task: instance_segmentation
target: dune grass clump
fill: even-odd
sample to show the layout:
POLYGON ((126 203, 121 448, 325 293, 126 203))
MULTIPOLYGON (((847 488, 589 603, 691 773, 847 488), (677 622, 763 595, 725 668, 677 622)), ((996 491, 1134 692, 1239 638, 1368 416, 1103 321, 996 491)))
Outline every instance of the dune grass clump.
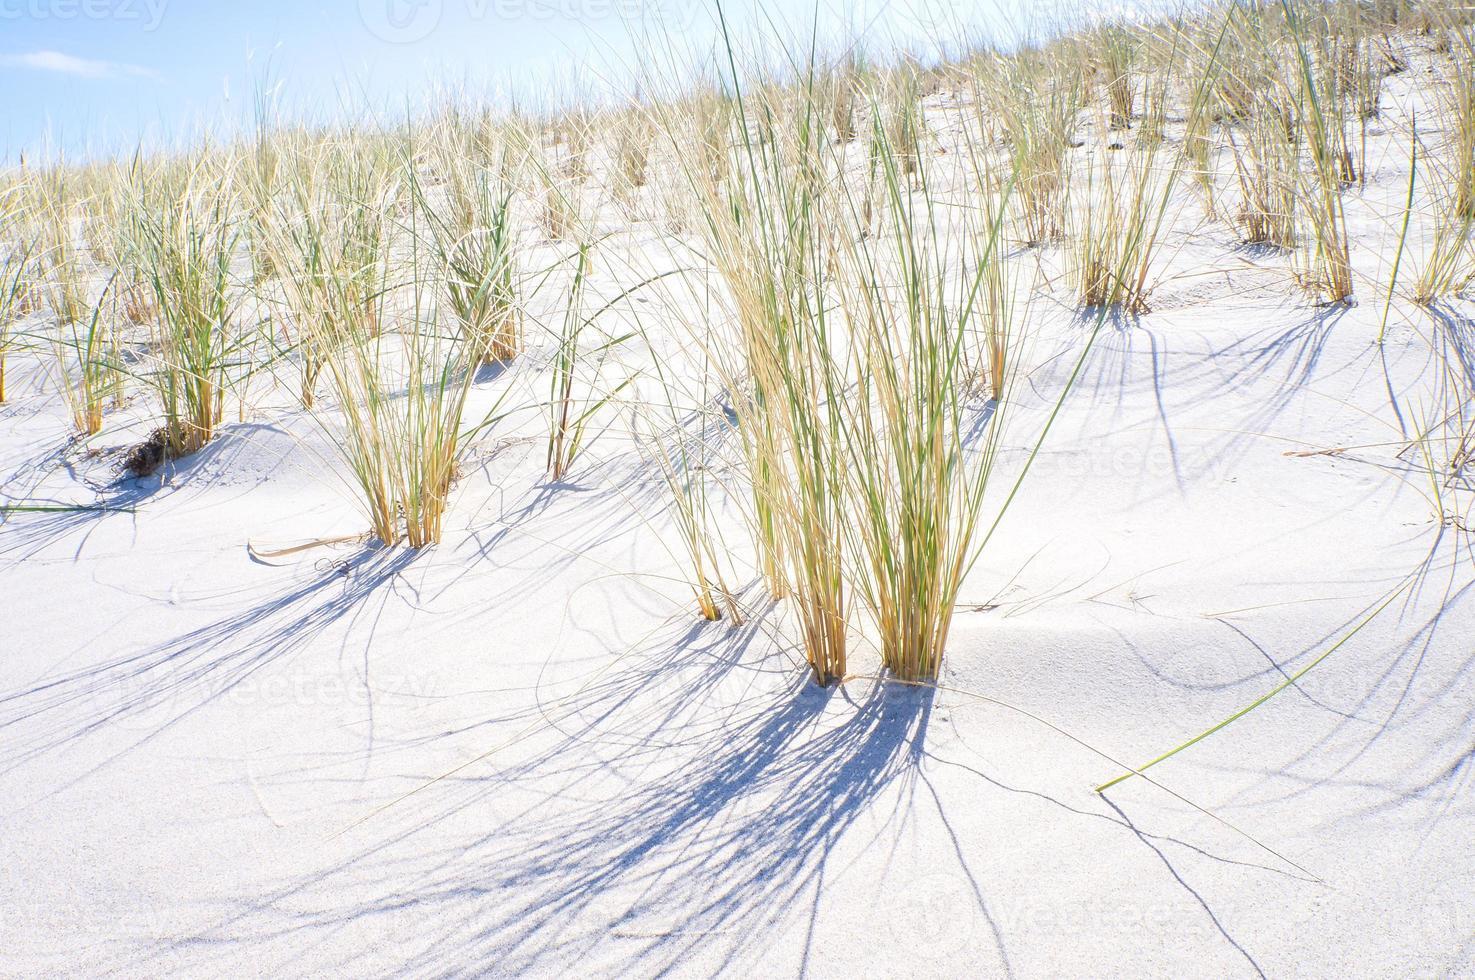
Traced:
POLYGON ((831 133, 838 142, 849 143, 855 140, 859 134, 858 111, 867 77, 868 69, 863 52, 858 47, 851 47, 840 61, 830 70, 826 79, 828 90, 825 94, 831 133))
MULTIPOLYGON (((1164 140, 1153 138, 1106 142, 1111 128, 1104 125, 1102 137, 1089 152, 1078 194, 1071 211, 1070 274, 1079 303, 1088 308, 1117 308, 1134 315, 1148 312, 1153 273, 1179 178, 1193 168, 1193 153, 1182 145, 1172 149, 1164 140)), ((1153 93, 1146 103, 1157 117, 1142 128, 1156 131, 1164 127, 1168 82, 1183 64, 1190 64, 1188 42, 1176 33, 1169 37, 1150 36, 1137 42, 1145 48, 1151 45, 1156 77, 1146 85, 1153 93)), ((1199 74, 1190 75, 1184 118, 1186 132, 1196 131, 1210 106, 1226 27, 1211 36, 1199 74)))
POLYGON ((661 443, 655 457, 663 479, 670 491, 679 532, 690 567, 690 579, 697 604, 703 618, 712 623, 726 616, 735 624, 740 624, 743 618, 732 589, 723 576, 718 545, 711 535, 708 497, 709 491, 699 461, 702 448, 678 437, 673 448, 661 443))
POLYGON ((576 241, 584 237, 585 223, 581 208, 580 190, 576 181, 559 177, 556 170, 535 161, 532 171, 536 186, 533 192, 539 201, 539 220, 544 236, 548 241, 563 242, 576 241))
POLYGON ((920 172, 921 190, 913 194, 906 180, 905 150, 895 153, 882 135, 882 236, 843 236, 836 288, 855 360, 841 418, 849 476, 846 526, 853 529, 856 593, 873 619, 884 665, 893 677, 911 682, 937 679, 959 589, 974 557, 972 544, 992 463, 998 421, 988 422, 982 446, 970 442, 982 406, 969 404, 969 372, 965 339, 975 334, 975 318, 998 317, 988 328, 993 389, 1001 398, 1006 390, 1010 307, 982 302, 985 282, 1000 282, 998 247, 1003 206, 985 210, 992 220, 966 231, 976 248, 966 258, 945 240, 944 222, 928 192, 925 166, 920 172))
POLYGON ((115 160, 90 166, 82 171, 85 202, 80 211, 81 240, 89 257, 99 268, 117 270, 124 268, 128 261, 126 234, 130 188, 129 168, 115 160))
POLYGON ((1079 304, 1087 308, 1118 307, 1132 314, 1148 311, 1148 267, 1153 257, 1155 204, 1167 194, 1165 171, 1159 167, 1156 144, 1147 146, 1135 145, 1122 152, 1097 147, 1086 160, 1080 196, 1072 211, 1074 220, 1069 243, 1072 280, 1079 304))
MULTIPOLYGON (((411 204, 404 229, 408 249, 402 282, 392 279, 390 262, 375 263, 376 281, 366 282, 359 270, 347 264, 325 265, 314 297, 329 304, 320 317, 308 320, 311 344, 319 354, 333 396, 331 405, 315 405, 315 415, 332 438, 346 466, 374 537, 385 546, 404 542, 417 550, 441 541, 444 516, 465 446, 463 420, 477 365, 486 354, 482 337, 442 324, 439 251, 433 243, 436 231, 425 226, 421 208, 411 204)), ((408 150, 398 178, 385 174, 390 183, 404 182, 410 202, 427 200, 408 150)), ((489 221, 505 223, 508 198, 499 198, 489 221)))
POLYGON ((1309 157, 1309 166, 1297 170, 1301 176, 1297 192, 1309 231, 1305 238, 1299 279, 1307 289, 1322 296, 1329 303, 1350 302, 1354 291, 1347 224, 1342 197, 1343 187, 1353 179, 1344 125, 1344 105, 1334 88, 1328 88, 1324 51, 1320 62, 1314 55, 1306 27, 1292 0, 1282 0, 1289 53, 1291 79, 1283 84, 1287 94, 1297 106, 1298 134, 1309 157))
POLYGON ((278 90, 264 79, 253 89, 254 138, 242 154, 236 181, 241 205, 244 211, 242 237, 251 266, 251 282, 259 287, 276 274, 270 227, 273 205, 292 157, 289 133, 278 126, 276 107, 278 90))
MULTIPOLYGON (((296 209, 275 219, 278 264, 285 272, 285 298, 305 361, 304 397, 340 452, 375 539, 386 545, 428 546, 441 540, 443 518, 462 452, 462 419, 477 365, 488 353, 485 333, 441 323, 441 297, 446 294, 443 247, 450 245, 446 216, 426 217, 430 193, 415 170, 416 146, 384 147, 379 155, 361 159, 352 143, 331 149, 297 173, 286 203, 296 209), (402 232, 408 249, 402 280, 395 278, 387 247, 396 229, 402 232), (327 406, 309 397, 319 374, 326 378, 333 397, 327 406)), ((492 196, 484 219, 489 225, 507 227, 510 198, 492 196)))
POLYGON ((353 140, 341 140, 307 149, 292 164, 268 227, 271 243, 271 264, 277 271, 286 313, 281 319, 285 350, 293 355, 299 372, 299 399, 306 409, 314 406, 317 384, 327 357, 341 339, 360 332, 376 333, 385 283, 390 217, 396 210, 403 185, 387 162, 353 140))
POLYGON ((0 405, 6 401, 6 360, 14 339, 13 329, 16 322, 29 311, 30 271, 33 246, 29 242, 18 238, 25 226, 19 204, 20 190, 19 186, 10 186, 0 197, 0 405))
POLYGON ((996 119, 1007 147, 1015 186, 1013 199, 1024 241, 1031 246, 1054 241, 1064 234, 1070 171, 1070 155, 1082 91, 1079 72, 1068 71, 1028 51, 995 66, 993 71, 973 73, 972 81, 978 127, 984 131, 996 119))
POLYGON ((973 260, 977 265, 971 288, 963 295, 966 302, 959 315, 959 329, 977 326, 970 331, 977 337, 976 352, 964 352, 969 375, 980 382, 996 404, 1003 403, 1010 385, 1018 343, 1015 274, 1004 257, 1001 230, 1018 178, 1012 171, 998 177, 985 167, 975 163, 975 184, 980 203, 972 226, 966 229, 978 249, 973 260))
POLYGON ((1469 31, 1450 24, 1446 29, 1450 42, 1445 89, 1438 106, 1439 118, 1444 134, 1443 152, 1424 156, 1425 172, 1431 176, 1433 235, 1413 289, 1413 299, 1421 305, 1430 305, 1441 298, 1463 292, 1475 278, 1475 94, 1475 41, 1469 31))
POLYGON ((638 102, 617 116, 614 124, 615 140, 613 151, 614 196, 628 207, 632 207, 640 189, 646 186, 649 178, 649 151, 654 136, 646 108, 638 102))
POLYGON ((157 313, 153 328, 153 368, 145 377, 159 398, 167 447, 171 457, 187 456, 209 443, 222 419, 224 400, 244 353, 245 335, 236 321, 237 296, 232 284, 231 263, 239 240, 240 224, 233 208, 229 174, 222 173, 205 157, 170 172, 151 173, 139 164, 133 172, 130 245, 134 279, 150 290, 157 313))
POLYGON ((439 542, 444 514, 460 456, 460 422, 473 374, 474 346, 441 333, 423 306, 392 318, 389 330, 367 330, 363 318, 347 321, 355 328, 334 336, 325 356, 325 369, 341 418, 329 419, 319 410, 350 472, 375 538, 386 546, 405 541, 414 549, 439 542))
POLYGON ((1475 219, 1475 33, 1468 27, 1450 27, 1452 41, 1447 74, 1448 86, 1440 105, 1441 116, 1447 136, 1449 165, 1447 175, 1454 192, 1450 203, 1452 212, 1462 218, 1475 219))
POLYGON ((591 176, 590 157, 594 134, 592 114, 581 108, 566 112, 553 130, 554 150, 562 149, 557 156, 557 165, 553 170, 564 180, 572 184, 581 184, 591 176))
POLYGON ((554 337, 555 344, 548 402, 550 414, 549 432, 546 445, 546 473, 553 483, 563 480, 584 447, 589 424, 594 415, 617 391, 598 397, 584 397, 581 372, 589 368, 585 361, 595 360, 594 373, 610 349, 627 339, 629 335, 602 341, 591 350, 585 347, 586 338, 596 316, 587 315, 585 303, 591 264, 591 245, 581 244, 577 251, 560 327, 554 337))
POLYGON ((652 367, 664 397, 660 403, 646 399, 638 416, 642 424, 639 434, 642 450, 654 463, 669 493, 682 549, 680 559, 687 567, 687 579, 703 619, 714 622, 728 616, 733 623, 742 623, 743 616, 734 593, 722 571, 724 548, 711 511, 710 499, 715 490, 711 471, 720 464, 721 455, 712 444, 711 432, 720 428, 719 415, 706 391, 697 409, 685 414, 677 408, 673 392, 676 387, 659 358, 652 367))
MULTIPOLYGON (((814 682, 827 685, 846 676, 850 645, 868 623, 888 673, 907 682, 936 679, 958 589, 973 559, 973 544, 995 437, 984 398, 973 399, 983 372, 989 394, 1007 397, 1014 341, 1009 278, 999 266, 998 247, 1008 187, 995 188, 983 222, 962 226, 964 246, 948 244, 957 213, 938 209, 916 135, 923 130, 919 84, 914 77, 907 103, 917 116, 915 128, 897 127, 895 82, 870 90, 864 110, 871 122, 865 186, 848 185, 828 122, 832 88, 818 69, 800 67, 791 99, 738 100, 763 118, 738 125, 740 162, 720 193, 702 182, 707 249, 728 300, 735 329, 731 344, 714 340, 710 352, 732 405, 752 497, 752 523, 760 568, 772 591, 792 608, 814 682)), ((973 143, 980 185, 990 183, 982 139, 973 143)))
POLYGON ((1360 36, 1349 42, 1348 52, 1343 57, 1343 71, 1342 88, 1350 91, 1361 138, 1359 157, 1365 160, 1366 150, 1367 122, 1380 117, 1383 82, 1391 70, 1388 64, 1380 55, 1372 36, 1360 36))
POLYGON ((719 88, 701 94, 694 99, 691 112, 687 114, 690 119, 690 136, 695 142, 699 163, 694 173, 710 189, 726 180, 732 168, 732 133, 735 108, 734 100, 719 88))
MULTIPOLYGON (((708 253, 729 299, 736 328, 734 343, 714 342, 714 358, 735 412, 752 494, 752 519, 760 569, 772 594, 792 600, 813 678, 822 685, 845 676, 847 635, 844 553, 846 476, 837 410, 843 381, 829 352, 831 337, 827 231, 823 224, 823 118, 810 71, 801 87, 810 95, 785 102, 769 97, 737 98, 737 163, 722 186, 696 181, 708 253)), ((736 63, 730 56, 731 88, 737 92, 736 63)))
POLYGON ((1123 25, 1107 25, 1097 34, 1095 46, 1099 57, 1098 68, 1107 99, 1109 128, 1113 130, 1125 130, 1130 128, 1135 115, 1136 93, 1133 76, 1139 56, 1138 39, 1133 30, 1123 25))
POLYGON ((110 359, 109 328, 103 317, 104 300, 100 298, 84 323, 70 323, 58 327, 52 342, 58 373, 59 385, 76 433, 82 436, 94 435, 102 429, 105 403, 117 390, 117 374, 114 363, 110 359))
POLYGON ((1217 156, 1219 148, 1215 122, 1207 112, 1195 118, 1193 127, 1185 129, 1183 137, 1183 156, 1188 172, 1193 179, 1200 195, 1204 215, 1211 219, 1217 215, 1219 203, 1217 156))
POLYGON ((1288 249, 1295 246, 1298 167, 1297 150, 1285 130, 1281 108, 1271 100, 1256 105, 1240 128, 1240 137, 1234 135, 1235 127, 1228 128, 1228 138, 1241 199, 1234 217, 1245 243, 1266 245, 1288 249))
POLYGON ((478 354, 479 362, 487 364, 506 362, 517 356, 523 347, 522 314, 518 287, 520 274, 515 262, 518 232, 513 213, 514 190, 499 179, 497 170, 474 166, 462 167, 452 165, 452 186, 459 190, 434 201, 415 184, 418 207, 425 223, 427 246, 441 271, 440 279, 444 284, 444 306, 478 354))
POLYGON ((1412 297, 1418 305, 1429 306, 1445 297, 1459 294, 1475 280, 1475 217, 1460 214, 1454 199, 1458 192, 1451 183, 1437 185, 1433 195, 1436 211, 1433 234, 1413 287, 1412 297))
POLYGON ((871 98, 871 112, 878 114, 882 122, 881 128, 873 132, 873 139, 885 139, 885 154, 896 159, 904 175, 910 176, 916 173, 920 165, 928 132, 922 103, 923 87, 920 68, 909 59, 880 78, 880 96, 871 98))
POLYGON ((426 184, 438 189, 439 211, 449 225, 463 230, 476 226, 483 184, 500 181, 508 167, 512 166, 510 142, 501 142, 494 127, 478 119, 470 107, 452 99, 442 106, 436 116, 425 125, 418 144, 422 147, 422 158, 416 165, 426 184))
POLYGON ((78 200, 75 187, 76 179, 64 165, 60 164, 32 175, 25 185, 29 198, 24 209, 33 225, 31 235, 35 244, 36 280, 54 321, 60 328, 80 323, 87 318, 91 307, 88 303, 84 259, 77 240, 77 228, 85 203, 78 200))

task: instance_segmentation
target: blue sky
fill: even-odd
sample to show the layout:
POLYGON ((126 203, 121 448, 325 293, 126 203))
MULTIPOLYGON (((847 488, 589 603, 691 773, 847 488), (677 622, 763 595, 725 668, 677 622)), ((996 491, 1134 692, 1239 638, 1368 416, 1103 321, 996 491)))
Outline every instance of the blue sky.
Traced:
MULTIPOLYGON (((440 84, 496 93, 516 84, 535 97, 570 91, 579 65, 605 80, 671 55, 672 49, 707 50, 714 40, 711 0, 47 0, 0 0, 0 86, 6 107, 0 118, 0 159, 62 151, 70 157, 125 152, 141 140, 152 146, 194 140, 206 126, 217 132, 250 118, 255 79, 269 78, 279 86, 279 100, 288 111, 340 116, 350 106, 397 112, 440 84)), ((898 38, 959 37, 964 26, 1009 34, 1023 27, 1016 0, 863 0, 818 8, 793 0, 723 0, 730 20, 807 25, 817 15, 823 33, 866 30, 879 48, 898 38)))

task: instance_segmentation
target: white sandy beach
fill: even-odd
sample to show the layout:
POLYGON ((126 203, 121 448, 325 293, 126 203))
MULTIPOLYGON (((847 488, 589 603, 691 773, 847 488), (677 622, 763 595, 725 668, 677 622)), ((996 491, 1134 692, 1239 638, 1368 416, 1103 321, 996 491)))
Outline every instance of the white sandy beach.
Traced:
MULTIPOLYGON (((966 582, 936 689, 883 681, 878 656, 858 643, 845 684, 822 690, 811 683, 788 611, 742 573, 747 622, 701 620, 676 560, 665 489, 617 411, 564 482, 546 481, 538 415, 494 428, 476 442, 453 495, 441 544, 418 552, 346 542, 263 559, 250 554, 365 530, 325 434, 285 390, 269 387, 204 450, 141 480, 119 475, 116 452, 148 435, 150 404, 136 398, 88 442, 75 442, 46 363, 12 358, 9 401, 0 412, 0 471, 6 499, 109 505, 115 512, 11 513, 0 526, 0 975, 1081 977, 1085 976, 1475 976, 1475 605, 1468 529, 1435 516, 1427 471, 1402 447, 1435 406, 1435 365, 1470 336, 1471 303, 1452 299, 1437 317, 1395 295, 1383 344, 1377 344, 1408 178, 1406 117, 1429 96, 1421 63, 1387 80, 1363 189, 1347 193, 1357 305, 1318 308, 1293 283, 1287 255, 1241 247, 1232 228, 1206 221, 1189 184, 1181 186, 1148 314, 1106 318, 1026 481, 966 582), (1314 670, 1267 704, 1161 765, 1100 795, 1093 789, 1228 717, 1340 642, 1314 670)), ((1023 321, 1029 340, 983 527, 987 529, 1098 322, 1071 306, 1059 248, 1012 249, 1011 261, 1044 271, 1023 321)), ((681 265, 669 231, 609 207, 595 286, 612 295, 633 273, 681 265)), ((650 295, 655 351, 623 350, 621 367, 682 362, 684 322, 711 315, 673 286, 650 295)), ((508 386, 546 387, 539 350, 474 389, 479 406, 508 386)), ((940 131, 951 103, 946 93, 928 101, 940 131)))

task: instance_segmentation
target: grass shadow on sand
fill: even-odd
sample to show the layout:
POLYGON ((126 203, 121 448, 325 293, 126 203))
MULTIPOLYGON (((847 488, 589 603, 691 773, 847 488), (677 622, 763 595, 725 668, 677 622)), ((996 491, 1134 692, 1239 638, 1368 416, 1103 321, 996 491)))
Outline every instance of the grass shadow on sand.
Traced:
MULTIPOLYGON (((760 616, 737 630, 721 625, 673 626, 613 671, 560 679, 539 709, 548 726, 512 749, 517 758, 485 758, 384 811, 350 832, 358 841, 347 858, 316 874, 293 881, 191 942, 246 934, 291 910, 298 927, 331 932, 354 925, 395 930, 408 961, 429 974, 454 973, 471 963, 492 964, 505 973, 546 972, 617 955, 625 970, 651 976, 686 967, 706 972, 753 962, 780 929, 806 962, 820 940, 817 910, 826 877, 843 871, 859 838, 892 848, 911 818, 935 691, 878 682, 819 690, 783 652, 752 641, 766 630, 760 616), (376 897, 345 902, 340 884, 351 879, 376 897), (794 908, 810 911, 796 935, 794 908), (402 930, 407 908, 418 925, 402 930)), ((965 879, 980 908, 956 910, 990 920, 980 884, 959 853, 956 868, 928 868, 965 879)), ((995 926, 989 956, 1007 973, 1001 931, 995 926)), ((340 964, 346 971, 370 965, 352 958, 340 964)))
POLYGON ((20 689, 0 693, 0 737, 8 743, 2 771, 14 768, 100 729, 117 725, 137 735, 109 758, 123 754, 219 698, 260 669, 303 648, 322 631, 372 608, 373 600, 389 601, 383 591, 415 557, 415 551, 366 547, 345 559, 320 565, 311 576, 284 593, 161 643, 75 670, 56 672, 20 689))

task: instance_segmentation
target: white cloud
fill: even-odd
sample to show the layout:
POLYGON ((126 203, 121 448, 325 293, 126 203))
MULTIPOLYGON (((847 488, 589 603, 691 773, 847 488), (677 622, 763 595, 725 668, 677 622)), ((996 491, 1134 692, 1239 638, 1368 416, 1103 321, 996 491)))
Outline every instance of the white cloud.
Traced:
POLYGON ((55 51, 43 50, 23 54, 0 56, 0 66, 22 68, 66 74, 84 78, 98 79, 124 77, 158 78, 157 73, 151 69, 129 64, 80 58, 55 51))

